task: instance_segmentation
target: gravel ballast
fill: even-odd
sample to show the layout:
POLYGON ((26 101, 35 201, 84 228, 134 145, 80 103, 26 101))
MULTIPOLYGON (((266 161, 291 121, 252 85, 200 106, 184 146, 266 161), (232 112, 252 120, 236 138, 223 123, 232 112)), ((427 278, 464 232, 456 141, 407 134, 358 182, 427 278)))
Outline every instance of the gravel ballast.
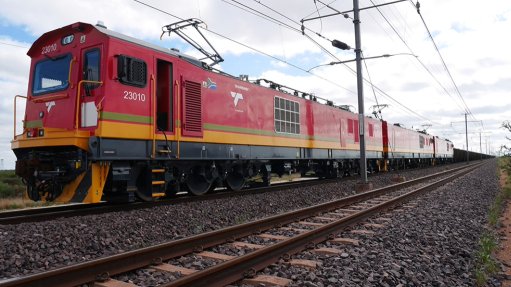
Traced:
MULTIPOLYGON (((357 235, 347 231, 340 233, 339 237, 346 237, 360 240, 359 246, 345 245, 321 244, 317 247, 335 247, 343 250, 342 256, 321 256, 308 251, 298 254, 294 258, 313 260, 319 261, 322 267, 315 271, 311 271, 289 266, 285 263, 273 265, 267 268, 262 273, 293 279, 293 286, 462 286, 475 286, 474 270, 475 256, 480 235, 484 232, 488 211, 499 189, 495 160, 473 172, 426 195, 414 200, 415 207, 406 207, 399 211, 388 212, 381 216, 392 219, 382 228, 371 229, 377 233, 370 236, 357 235)), ((353 229, 364 228, 356 225, 353 229)))
MULTIPOLYGON (((318 186, 218 200, 213 200, 166 206, 159 206, 149 209, 67 218, 44 222, 0 226, 0 279, 8 278, 35 273, 155 244, 185 237, 191 235, 224 227, 304 207, 353 194, 354 179, 348 179, 339 182, 318 186)), ((376 175, 370 179, 377 188, 391 183, 392 173, 376 175)), ((436 169, 412 170, 402 173, 409 179, 440 171, 436 169)), ((485 216, 479 215, 473 223, 480 228, 485 216)), ((486 173, 494 172, 492 180, 495 180, 495 173, 493 168, 484 168, 486 173)), ((487 201, 483 198, 477 198, 477 204, 482 205, 487 201)), ((477 238, 480 232, 473 232, 471 239, 477 238)), ((442 219, 434 226, 443 226, 442 219)), ((474 184, 468 184, 467 189, 474 188, 474 184)), ((481 178, 480 181, 486 183, 486 179, 481 178)), ((432 216, 431 211, 425 213, 432 216)), ((465 236, 462 231, 459 236, 465 236)), ((423 204, 418 205, 419 210, 423 204)), ((463 216, 459 220, 467 218, 463 216)), ((316 278, 322 278, 319 274, 316 278)))

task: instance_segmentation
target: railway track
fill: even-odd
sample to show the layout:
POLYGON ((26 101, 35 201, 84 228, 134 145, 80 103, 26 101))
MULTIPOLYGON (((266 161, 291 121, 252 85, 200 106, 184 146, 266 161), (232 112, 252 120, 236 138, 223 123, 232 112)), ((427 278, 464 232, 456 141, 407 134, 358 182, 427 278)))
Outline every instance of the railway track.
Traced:
POLYGON ((154 207, 161 205, 170 205, 190 202, 221 199, 239 195, 248 195, 290 189, 334 182, 345 179, 346 178, 324 179, 307 178, 304 180, 272 183, 271 186, 255 186, 237 192, 220 189, 202 196, 190 196, 185 192, 181 193, 170 199, 167 199, 151 202, 118 203, 118 204, 103 202, 91 204, 68 204, 48 207, 32 208, 0 212, 0 225, 17 224, 31 222, 37 222, 57 219, 58 218, 99 214, 120 211, 127 211, 154 207))
POLYGON ((310 179, 298 181, 275 183, 268 187, 256 187, 236 192, 221 190, 202 196, 192 196, 185 194, 179 194, 175 198, 151 202, 138 202, 122 204, 116 204, 104 202, 91 204, 69 204, 57 206, 36 208, 30 208, 18 210, 0 212, 0 225, 15 224, 30 222, 36 222, 74 216, 80 216, 120 211, 125 211, 149 208, 160 205, 170 205, 196 201, 213 200, 229 197, 236 195, 247 195, 294 188, 338 181, 340 178, 335 179, 328 179, 316 180, 310 179))
POLYGON ((335 234, 344 229, 423 193, 434 189, 477 168, 480 164, 454 169, 367 192, 330 202, 235 226, 116 255, 29 276, 1 282, 0 286, 72 286, 99 281, 100 286, 114 286, 117 282, 109 278, 114 275, 149 266, 154 269, 178 274, 179 279, 162 286, 222 286, 255 275, 257 271, 277 261, 281 258, 290 259, 291 255, 313 247, 318 243, 329 240, 335 240, 335 234), (206 258, 215 258, 221 262, 209 268, 201 270, 195 270, 181 266, 163 263, 171 259, 192 254, 206 258), (226 244, 251 249, 247 254, 236 257, 209 251, 226 244), (273 244, 263 245, 255 245, 249 241, 252 236, 271 238, 273 244), (276 230, 293 231, 294 236, 276 236, 271 234, 276 230), (409 189, 418 184, 423 184, 418 188, 409 189), (439 177, 444 178, 430 182, 439 177))

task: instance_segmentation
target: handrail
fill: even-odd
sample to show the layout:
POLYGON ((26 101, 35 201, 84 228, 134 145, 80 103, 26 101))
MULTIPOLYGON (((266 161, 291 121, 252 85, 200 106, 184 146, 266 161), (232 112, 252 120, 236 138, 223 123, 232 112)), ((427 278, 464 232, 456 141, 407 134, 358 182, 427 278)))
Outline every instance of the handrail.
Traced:
POLYGON ((78 129, 79 107, 81 96, 81 87, 83 83, 86 83, 103 85, 103 82, 101 81, 95 81, 85 80, 81 80, 78 84, 77 91, 78 89, 77 94, 75 116, 75 129, 78 129))
POLYGON ((73 83, 71 82, 71 78, 73 63, 76 61, 76 57, 73 57, 70 62, 70 64, 68 76, 68 82, 70 85, 72 89, 73 87, 73 83))
POLYGON ((177 149, 176 158, 179 159, 180 157, 180 147, 182 120, 181 121, 180 110, 181 112, 180 99, 181 96, 180 91, 180 80, 176 80, 175 82, 176 92, 175 94, 176 98, 177 114, 176 119, 176 132, 175 130, 177 145, 177 149))
POLYGON ((151 79, 150 77, 151 83, 151 89, 152 89, 151 93, 152 109, 152 123, 151 127, 152 137, 152 156, 153 160, 156 156, 156 106, 156 96, 155 79, 154 74, 151 74, 151 79))
POLYGON ((14 98, 14 122, 13 133, 14 131, 13 139, 16 139, 16 129, 17 115, 16 117, 17 111, 17 105, 16 105, 18 97, 19 98, 25 98, 26 101, 29 98, 26 96, 16 95, 14 98))

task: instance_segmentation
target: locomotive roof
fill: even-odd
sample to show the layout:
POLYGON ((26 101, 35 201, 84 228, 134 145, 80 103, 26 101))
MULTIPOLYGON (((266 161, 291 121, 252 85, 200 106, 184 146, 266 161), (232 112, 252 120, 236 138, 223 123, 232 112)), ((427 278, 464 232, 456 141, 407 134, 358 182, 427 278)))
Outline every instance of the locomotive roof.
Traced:
POLYGON ((93 25, 88 23, 78 22, 73 24, 53 30, 45 33, 37 39, 27 53, 30 57, 38 53, 39 46, 43 40, 54 35, 58 35, 62 33, 70 28, 82 30, 88 30, 95 29, 102 33, 111 37, 119 39, 128 42, 141 46, 164 53, 180 58, 199 67, 203 67, 203 63, 199 60, 195 58, 157 45, 134 38, 114 31, 110 30, 103 26, 99 25, 93 25))
POLYGON ((116 38, 129 42, 145 47, 155 50, 181 58, 187 61, 200 67, 203 66, 201 61, 195 58, 185 54, 177 52, 173 50, 169 49, 147 42, 125 35, 108 29, 105 26, 95 25, 94 28, 107 35, 116 38))

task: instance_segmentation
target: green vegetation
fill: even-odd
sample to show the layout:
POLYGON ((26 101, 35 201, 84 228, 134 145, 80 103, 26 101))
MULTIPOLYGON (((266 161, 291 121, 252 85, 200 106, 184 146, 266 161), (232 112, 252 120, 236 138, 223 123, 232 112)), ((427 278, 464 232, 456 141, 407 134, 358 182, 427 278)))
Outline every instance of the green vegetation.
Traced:
POLYGON ((30 207, 51 205, 51 203, 41 202, 34 202, 31 200, 24 198, 25 187, 20 178, 16 176, 13 170, 8 170, 4 171, 0 171, 0 210, 11 209, 16 209, 30 207))
POLYGON ((495 259, 492 255, 496 250, 498 246, 496 235, 494 231, 486 231, 481 237, 479 241, 479 250, 476 254, 476 266, 475 270, 476 284, 478 286, 485 286, 486 283, 489 277, 495 274, 498 270, 498 265, 495 259))
POLYGON ((11 198, 22 197, 25 190, 25 188, 20 178, 15 175, 14 171, 10 170, 0 171, 0 199, 7 198, 11 198))
MULTIPOLYGON (((501 147, 501 151, 503 151, 505 156, 509 157, 510 155, 511 157, 511 147, 506 145, 502 145, 501 147)), ((501 127, 506 130, 510 132, 511 132, 511 121, 507 120, 502 123, 501 127)), ((511 138, 507 136, 506 135, 506 139, 510 141, 511 141, 511 138)), ((508 167, 511 163, 508 159, 507 165, 508 163, 508 167)))
POLYGON ((56 203, 50 202, 35 202, 29 199, 24 196, 25 187, 20 178, 16 176, 13 170, 8 170, 6 171, 0 171, 0 210, 13 209, 17 209, 31 207, 36 207, 53 205, 56 203))
POLYGON ((507 174, 507 180, 500 193, 496 196, 495 200, 490 209, 488 217, 488 230, 483 234, 479 240, 479 249, 476 255, 476 261, 475 274, 477 286, 484 286, 489 278, 490 277, 498 272, 499 266, 493 255, 497 251, 498 245, 497 228, 499 224, 499 220, 506 204, 511 197, 511 157, 501 157, 499 160, 499 171, 498 176, 500 176, 502 170, 507 174))

